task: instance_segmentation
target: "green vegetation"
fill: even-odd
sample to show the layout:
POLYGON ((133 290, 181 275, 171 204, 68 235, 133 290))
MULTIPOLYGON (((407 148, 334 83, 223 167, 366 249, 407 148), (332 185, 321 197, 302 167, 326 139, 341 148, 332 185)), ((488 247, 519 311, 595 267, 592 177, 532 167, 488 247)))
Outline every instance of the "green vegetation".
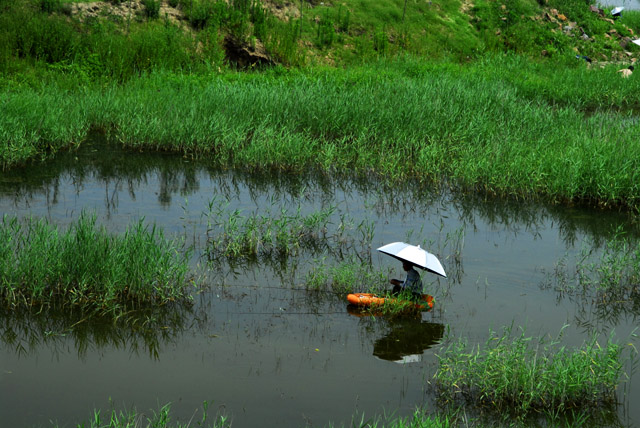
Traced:
POLYGON ((567 255, 558 262, 553 272, 548 273, 546 281, 542 284, 542 288, 552 288, 563 295, 578 295, 582 302, 593 302, 599 319, 614 319, 621 314, 637 313, 640 305, 640 244, 625 234, 622 230, 618 229, 611 238, 602 243, 587 241, 583 249, 571 260, 567 255))
POLYGON ((154 74, 123 85, 70 90, 58 85, 45 85, 43 89, 8 88, 0 94, 0 134, 7 143, 0 148, 0 157, 5 168, 37 155, 42 156, 82 139, 90 127, 100 127, 127 146, 143 149, 149 147, 208 157, 219 166, 297 172, 315 168, 329 172, 351 171, 363 175, 375 174, 390 183, 409 179, 447 184, 459 189, 519 197, 541 197, 559 202, 574 201, 609 207, 638 208, 640 193, 638 127, 625 109, 639 104, 640 81, 619 79, 612 68, 599 69, 567 68, 553 75, 551 69, 528 62, 521 57, 509 56, 488 59, 464 68, 443 64, 425 64, 409 59, 342 70, 332 69, 207 77, 154 74), (585 90, 585 81, 594 83, 585 90))
POLYGON ((106 415, 102 415, 100 410, 95 410, 91 419, 87 422, 77 424, 77 428, 128 428, 132 427, 159 428, 185 428, 196 427, 221 428, 231 426, 226 417, 220 415, 213 421, 208 420, 207 412, 208 404, 206 401, 203 405, 202 415, 198 417, 194 414, 193 418, 187 422, 171 421, 171 405, 167 404, 163 406, 157 411, 153 411, 152 416, 148 417, 134 409, 122 411, 111 409, 106 415))
POLYGON ((523 418, 537 412, 557 414, 577 409, 615 408, 616 400, 615 392, 621 380, 624 348, 610 340, 602 347, 594 338, 573 351, 559 344, 559 340, 536 339, 525 337, 524 332, 519 336, 512 338, 510 328, 506 328, 501 336, 492 334, 483 348, 479 346, 469 349, 462 339, 452 343, 439 354, 439 369, 434 376, 438 398, 444 404, 467 404, 487 412, 514 414, 518 418, 523 418))
POLYGON ((507 2, 446 0, 435 2, 411 2, 400 0, 367 0, 283 2, 279 0, 168 0, 163 8, 160 0, 109 0, 109 6, 90 13, 80 5, 91 2, 53 0, 5 0, 0 3, 0 70, 13 72, 17 70, 38 70, 47 65, 96 77, 124 79, 158 67, 178 71, 205 71, 231 64, 243 66, 281 64, 285 65, 350 64, 366 62, 376 58, 408 54, 433 60, 464 61, 473 60, 490 53, 514 52, 533 58, 574 59, 576 54, 587 55, 598 61, 627 61, 625 50, 637 55, 639 48, 629 42, 640 29, 638 11, 625 11, 623 18, 612 20, 607 7, 600 14, 589 9, 593 1, 553 0, 545 3, 532 0, 515 0, 507 2))
MULTIPOLYGON (((294 211, 283 207, 276 214, 269 209, 262 213, 252 213, 247 217, 239 210, 228 211, 228 201, 222 201, 215 198, 210 202, 207 217, 207 250, 209 259, 213 261, 222 258, 233 264, 244 262, 286 262, 289 257, 295 257, 306 251, 312 254, 331 254, 336 257, 341 258, 352 252, 359 254, 369 253, 372 239, 372 225, 363 220, 358 226, 344 214, 334 220, 335 207, 330 207, 302 215, 300 204, 294 211)), ((271 201, 274 206, 276 201, 271 201)))
POLYGON ((142 221, 128 228, 122 237, 108 234, 104 228, 97 226, 95 216, 84 214, 64 232, 44 220, 29 219, 23 220, 4 216, 0 224, 0 295, 3 305, 15 308, 48 308, 78 310, 89 313, 110 314, 118 317, 129 309, 136 309, 149 304, 160 305, 175 301, 183 301, 190 298, 187 289, 188 256, 180 254, 175 243, 165 240, 161 231, 144 225, 142 221))
POLYGON ((325 258, 315 260, 305 279, 305 287, 313 291, 330 291, 339 294, 343 299, 346 294, 354 292, 368 292, 377 293, 385 291, 383 287, 388 283, 387 276, 384 272, 372 269, 370 265, 366 264, 360 259, 356 257, 350 257, 350 258, 334 266, 326 263, 325 258))

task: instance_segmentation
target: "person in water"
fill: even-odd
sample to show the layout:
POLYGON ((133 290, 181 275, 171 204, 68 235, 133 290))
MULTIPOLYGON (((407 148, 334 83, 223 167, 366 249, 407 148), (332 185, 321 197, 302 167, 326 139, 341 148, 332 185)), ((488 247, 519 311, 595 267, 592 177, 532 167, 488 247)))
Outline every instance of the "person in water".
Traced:
POLYGON ((412 297, 419 300, 422 295, 422 282, 419 273, 415 269, 413 264, 409 262, 403 261, 403 268, 407 274, 405 280, 403 281, 396 279, 391 279, 390 283, 394 286, 391 294, 395 295, 407 293, 411 293, 412 297))

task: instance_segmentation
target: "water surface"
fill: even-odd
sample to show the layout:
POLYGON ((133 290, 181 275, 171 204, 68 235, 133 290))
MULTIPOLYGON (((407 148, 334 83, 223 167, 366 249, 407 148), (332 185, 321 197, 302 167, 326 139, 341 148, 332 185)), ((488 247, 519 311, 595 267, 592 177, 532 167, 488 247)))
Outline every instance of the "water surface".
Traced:
MULTIPOLYGON (((0 427, 51 426, 50 420, 67 427, 89 418, 94 408, 150 410, 171 402, 174 416, 184 421, 200 414, 202 401, 210 402, 209 413, 227 414, 237 426, 275 425, 285 427, 349 425, 353 416, 389 413, 408 415, 420 404, 434 409, 429 382, 437 367, 435 355, 447 337, 467 337, 471 343, 484 343, 492 330, 501 331, 505 326, 524 327, 529 336, 557 335, 566 324, 561 343, 577 347, 595 331, 606 337, 613 331, 622 341, 634 330, 636 313, 624 310, 609 316, 581 299, 562 296, 542 286, 562 256, 577 254, 587 242, 603 243, 620 226, 633 236, 637 232, 626 214, 451 194, 436 187, 386 189, 374 180, 356 180, 318 175, 295 176, 238 172, 208 168, 206 163, 168 154, 126 152, 95 136, 77 151, 59 155, 55 160, 1 173, 0 204, 2 214, 43 217, 64 228, 86 210, 97 213, 98 221, 117 234, 139 218, 196 247, 193 269, 203 276, 208 289, 194 296, 195 305, 169 317, 156 313, 157 329, 117 328, 101 320, 86 321, 71 314, 24 314, 1 311, 0 427), (347 250, 369 255, 365 261, 397 278, 403 274, 400 263, 375 251, 378 246, 401 239, 425 245, 439 256, 449 276, 447 280, 423 273, 424 288, 438 300, 435 308, 418 319, 396 320, 366 316, 348 309, 343 296, 305 291, 306 273, 320 263, 337 264, 336 254, 302 255, 282 265, 267 263, 230 267, 224 260, 211 267, 203 255, 212 201, 229 201, 225 213, 237 209, 246 215, 261 213, 271 216, 284 210, 308 213, 333 207, 333 226, 346 219, 352 222, 353 245, 347 250), (372 245, 362 246, 357 237, 360 224, 372 225, 372 245)), ((621 405, 618 418, 624 426, 640 422, 639 410, 621 405)), ((639 387, 635 376, 620 399, 632 403, 639 387)))

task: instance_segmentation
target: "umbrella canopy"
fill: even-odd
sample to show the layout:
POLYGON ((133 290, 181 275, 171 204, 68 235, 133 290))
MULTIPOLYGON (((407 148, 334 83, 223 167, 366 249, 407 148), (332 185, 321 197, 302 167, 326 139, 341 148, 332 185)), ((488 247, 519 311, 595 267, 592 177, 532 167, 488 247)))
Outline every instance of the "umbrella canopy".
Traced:
POLYGON ((377 249, 378 251, 391 256, 399 260, 409 262, 418 267, 446 278, 446 274, 440 262, 437 257, 418 246, 416 246, 402 242, 395 242, 383 246, 377 249))
POLYGON ((640 39, 634 39, 636 40, 632 40, 632 44, 633 43, 637 45, 640 45, 640 39))
POLYGON ((615 16, 616 15, 618 15, 626 8, 622 7, 615 7, 615 8, 611 10, 611 14, 615 16))

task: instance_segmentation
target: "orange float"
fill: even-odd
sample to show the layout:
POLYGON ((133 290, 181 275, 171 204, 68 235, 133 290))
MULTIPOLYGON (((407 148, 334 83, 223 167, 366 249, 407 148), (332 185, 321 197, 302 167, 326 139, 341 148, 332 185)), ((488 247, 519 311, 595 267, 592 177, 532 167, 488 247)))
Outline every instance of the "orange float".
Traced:
POLYGON ((380 306, 386 304, 392 304, 396 303, 400 304, 409 303, 413 304, 416 309, 424 310, 433 308, 434 304, 434 300, 433 296, 427 294, 423 294, 422 297, 423 302, 420 303, 407 300, 401 300, 393 298, 388 298, 376 296, 375 294, 369 293, 352 293, 347 296, 348 303, 363 307, 380 306))

